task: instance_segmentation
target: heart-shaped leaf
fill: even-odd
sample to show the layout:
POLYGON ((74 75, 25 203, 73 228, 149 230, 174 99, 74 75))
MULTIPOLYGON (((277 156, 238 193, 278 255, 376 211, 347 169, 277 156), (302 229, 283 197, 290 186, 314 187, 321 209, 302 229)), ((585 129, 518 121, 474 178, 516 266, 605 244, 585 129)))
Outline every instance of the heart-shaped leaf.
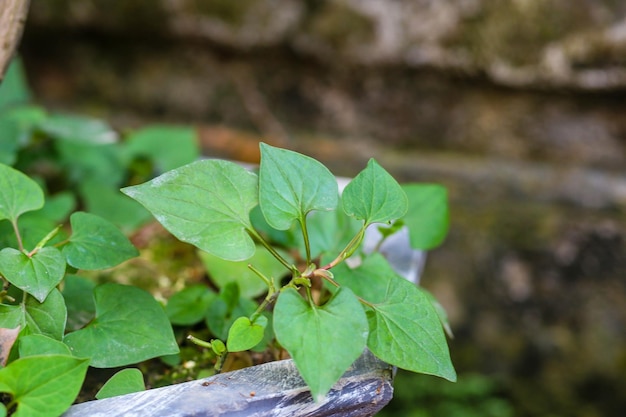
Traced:
POLYGON ((447 234, 449 222, 449 214, 446 188, 435 184, 408 184, 403 186, 403 188, 407 195, 409 203, 409 208, 403 220, 409 230, 409 237, 411 246, 416 249, 422 249, 426 250, 434 248, 441 244, 447 234))
POLYGON ((95 396, 98 400, 106 398, 138 392, 145 390, 145 386, 143 376, 140 370, 135 368, 128 368, 120 371, 113 375, 102 387, 96 394, 95 396))
POLYGON ((341 287, 326 304, 320 307, 312 305, 291 288, 282 292, 278 299, 274 312, 274 329, 277 339, 291 355, 299 371, 311 390, 312 395, 317 402, 326 394, 364 350, 368 332, 367 318, 359 302, 350 289, 341 287))
POLYGON ((248 350, 253 348, 263 340, 265 327, 267 326, 268 321, 265 316, 259 315, 253 324, 248 317, 240 317, 234 321, 228 333, 227 344, 227 350, 230 352, 236 352, 248 350))
POLYGON ((19 344, 19 351, 20 357, 48 354, 58 354, 71 356, 71 352, 68 346, 62 342, 41 334, 31 334, 26 336, 20 337, 19 344))
POLYGON ((242 260, 251 257, 255 250, 255 245, 247 230, 251 230, 250 212, 258 203, 258 179, 256 175, 231 162, 215 160, 198 161, 166 173, 146 183, 122 189, 124 193, 138 201, 148 209, 164 227, 181 240, 192 244, 201 249, 227 260, 242 260))
POLYGON ((24 319, 27 326, 26 331, 30 334, 42 334, 58 340, 62 339, 64 334, 67 317, 67 312, 63 297, 59 291, 55 288, 49 294, 43 303, 40 303, 32 297, 28 297, 25 303, 25 312, 24 319))
POLYGON ((338 203, 338 186, 335 177, 324 165, 312 158, 292 151, 273 147, 261 142, 261 156, 259 190, 260 207, 269 225, 278 230, 287 230, 296 219, 303 223, 307 213, 313 210, 319 210, 326 211, 335 209, 338 203))
POLYGON ((68 264, 78 269, 92 270, 109 268, 138 255, 138 251, 130 242, 126 236, 111 223, 98 216, 82 212, 76 212, 71 215, 70 220, 72 231, 69 242, 63 249, 68 264))
POLYGON ((93 291, 96 285, 94 282, 86 278, 73 275, 69 275, 65 277, 62 293, 67 309, 67 331, 74 331, 80 329, 95 317, 95 306, 93 298, 93 291))
POLYGON ((59 250, 53 247, 44 247, 31 256, 29 256, 13 248, 6 248, 0 251, 0 271, 5 278, 15 286, 32 295, 41 302, 45 300, 50 291, 60 283, 64 276, 66 264, 64 258, 59 250))
POLYGON ((25 417, 58 416, 68 409, 78 394, 84 379, 89 363, 89 359, 82 359, 67 355, 50 354, 46 355, 31 356, 15 360, 6 367, 0 370, 0 392, 5 392, 10 394, 18 407, 12 417, 25 417))
POLYGON ((171 296, 168 301, 165 310, 172 324, 179 325, 192 325, 202 321, 206 314, 210 304, 218 296, 205 285, 193 285, 185 288, 171 296))
POLYGON ((23 317, 23 311, 20 305, 14 305, 0 304, 0 328, 11 329, 23 326, 25 323, 23 317))
POLYGON ((43 192, 37 183, 24 174, 4 164, 0 164, 0 220, 8 219, 14 223, 22 213, 30 211, 37 210, 43 207, 44 203, 44 197, 43 192))
POLYGON ((101 368, 122 366, 143 361, 158 356, 178 353, 178 347, 169 321, 163 309, 150 294, 136 287, 107 283, 95 288, 94 293, 96 308, 96 318, 85 328, 66 335, 64 341, 71 349, 75 356, 91 358, 91 366, 101 368))
POLYGON ((359 267, 352 270, 345 266, 336 267, 335 278, 340 284, 350 287, 357 294, 373 304, 373 308, 367 311, 370 331, 367 344, 371 351, 380 359, 391 364, 410 371, 436 375, 452 381, 456 380, 456 374, 451 361, 446 340, 439 317, 430 300, 420 288, 396 274, 381 254, 374 254, 366 259, 359 267))
POLYGON ((374 160, 370 159, 366 168, 357 175, 345 188, 342 195, 342 201, 344 210, 348 215, 364 221, 366 226, 373 223, 382 223, 401 218, 407 212, 408 206, 407 196, 395 179, 374 160))

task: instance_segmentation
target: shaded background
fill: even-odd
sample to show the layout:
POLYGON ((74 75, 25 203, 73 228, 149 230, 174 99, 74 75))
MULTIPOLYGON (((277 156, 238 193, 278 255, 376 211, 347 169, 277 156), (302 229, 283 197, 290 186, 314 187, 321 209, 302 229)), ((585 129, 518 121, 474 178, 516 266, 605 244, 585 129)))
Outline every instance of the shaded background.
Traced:
POLYGON ((255 162, 259 139, 306 153, 326 163, 336 175, 354 176, 372 155, 400 181, 440 182, 449 188, 452 215, 450 235, 443 246, 430 253, 422 281, 448 310, 455 337, 449 344, 460 377, 457 385, 400 374, 396 384, 396 396, 386 412, 398 416, 510 416, 621 416, 626 405, 626 263, 624 211, 626 191, 626 2, 615 0, 339 0, 329 1, 255 0, 139 0, 114 2, 101 0, 33 0, 20 49, 34 94, 47 108, 101 117, 122 131, 155 122, 196 124, 204 154, 255 162))

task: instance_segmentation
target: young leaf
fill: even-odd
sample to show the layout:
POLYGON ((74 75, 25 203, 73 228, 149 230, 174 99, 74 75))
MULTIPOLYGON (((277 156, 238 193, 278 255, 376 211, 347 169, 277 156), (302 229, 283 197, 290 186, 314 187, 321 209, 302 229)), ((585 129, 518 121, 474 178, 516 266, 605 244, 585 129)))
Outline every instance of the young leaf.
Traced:
POLYGON ((274 330, 278 341, 289 352, 302 376, 310 388, 313 398, 320 401, 356 359, 362 354, 367 340, 368 326, 366 316, 359 302, 350 289, 341 287, 326 304, 320 307, 312 305, 293 289, 289 288, 280 294, 274 312, 274 330))
POLYGON ((338 203, 338 187, 336 179, 330 171, 319 162, 307 156, 292 151, 276 148, 261 142, 261 160, 259 178, 259 197, 261 209, 269 225, 278 230, 287 230, 295 219, 304 222, 307 213, 313 210, 321 210, 326 211, 335 209, 338 203))
POLYGON ((120 371, 113 375, 102 387, 96 394, 95 396, 98 400, 106 398, 138 392, 145 390, 145 386, 143 376, 140 370, 135 368, 128 368, 120 371))
POLYGON ((150 294, 136 287, 108 283, 96 287, 94 294, 96 309, 96 318, 85 328, 66 335, 64 341, 76 356, 91 358, 91 366, 100 368, 122 366, 143 361, 158 356, 177 353, 178 349, 170 323, 163 309, 150 294))
POLYGON ((396 180, 373 159, 370 159, 366 168, 357 175, 345 188, 342 195, 343 208, 348 215, 364 221, 366 226, 373 223, 383 223, 400 218, 405 215, 408 208, 408 201, 406 195, 396 180))
POLYGON ((74 212, 70 218, 72 233, 68 244, 62 249, 68 264, 78 269, 93 270, 109 268, 138 255, 137 249, 133 246, 125 235, 117 229, 114 225, 98 216, 82 212, 74 212))
POLYGON ((214 298, 210 305, 205 317, 207 325, 211 331, 216 337, 226 340, 231 326, 236 319, 242 316, 250 316, 256 310, 257 304, 251 300, 240 297, 237 285, 229 282, 221 291, 218 297, 214 298))
POLYGON ((217 295, 205 285, 193 285, 185 288, 171 296, 168 301, 166 306, 165 311, 171 323, 177 325, 193 325, 203 320, 210 304, 217 295))
POLYGON ((227 345, 227 350, 230 352, 236 352, 248 350, 253 348, 263 340, 265 327, 267 326, 268 321, 265 316, 259 315, 253 324, 248 317, 240 317, 234 321, 228 332, 227 345))
POLYGON ((67 316, 67 312, 63 297, 59 291, 55 288, 49 294, 43 303, 40 303, 32 297, 27 297, 25 304, 25 312, 24 319, 27 326, 26 331, 30 334, 42 334, 57 340, 61 340, 64 334, 67 316))
POLYGON ((408 226, 410 243, 413 248, 426 250, 434 248, 441 244, 447 234, 449 222, 449 217, 447 197, 447 191, 444 187, 434 184, 407 184, 402 187, 407 195, 409 203, 409 209, 404 219, 404 223, 408 226))
MULTIPOLYGON (((252 265, 268 276, 273 276, 279 278, 286 273, 285 267, 267 251, 262 248, 258 248, 251 258, 241 261, 226 261, 209 253, 200 251, 199 255, 209 274, 212 282, 216 284, 220 289, 231 283, 236 283, 240 290, 241 296, 245 298, 253 298, 268 292, 268 287, 247 265, 252 265)), ((292 262, 291 257, 283 251, 277 250, 288 262, 292 262)))
POLYGON ((180 240, 190 243, 205 251, 227 260, 242 260, 251 257, 256 249, 254 243, 246 230, 252 229, 249 213, 258 203, 258 180, 256 175, 231 162, 215 160, 201 160, 168 172, 146 183, 122 189, 124 193, 138 201, 148 209, 164 227, 180 240))
POLYGON ((438 315, 429 299, 420 288, 397 275, 380 254, 374 254, 366 259, 361 266, 352 270, 344 266, 335 272, 335 279, 341 284, 351 288, 361 297, 374 304, 373 309, 368 309, 367 313, 370 331, 367 344, 371 351, 382 360, 391 364, 410 371, 436 375, 452 381, 456 380, 456 373, 451 362, 447 344, 438 315))
POLYGON ((0 273, 10 282, 17 287, 30 294, 43 303, 50 291, 60 283, 64 276, 66 264, 64 259, 60 251, 53 247, 44 247, 31 256, 29 256, 13 248, 4 248, 0 253, 0 273))
POLYGON ((17 404, 17 410, 11 417, 57 417, 69 408, 78 394, 84 379, 89 363, 89 359, 82 359, 66 355, 51 354, 20 358, 0 370, 0 392, 9 393, 17 404))
POLYGON ((43 192, 37 183, 24 174, 4 164, 0 164, 0 220, 6 219, 15 222, 20 215, 26 212, 41 209, 44 204, 44 197, 43 192))

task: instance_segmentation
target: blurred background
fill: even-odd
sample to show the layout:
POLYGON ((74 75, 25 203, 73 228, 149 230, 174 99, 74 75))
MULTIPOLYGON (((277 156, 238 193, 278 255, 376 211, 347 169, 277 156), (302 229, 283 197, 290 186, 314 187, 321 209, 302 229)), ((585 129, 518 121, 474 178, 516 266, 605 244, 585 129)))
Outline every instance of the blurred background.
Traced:
POLYGON ((32 0, 19 52, 36 100, 50 110, 88 115, 108 121, 121 132, 153 123, 195 125, 203 154, 256 162, 259 140, 306 153, 324 162, 336 175, 354 176, 372 156, 401 181, 439 182, 450 189, 451 229, 445 244, 429 253, 421 284, 434 293, 448 312, 454 335, 449 347, 460 377, 457 384, 399 372, 395 397, 382 416, 622 416, 626 406, 626 55, 626 2, 619 0, 142 0, 32 0))

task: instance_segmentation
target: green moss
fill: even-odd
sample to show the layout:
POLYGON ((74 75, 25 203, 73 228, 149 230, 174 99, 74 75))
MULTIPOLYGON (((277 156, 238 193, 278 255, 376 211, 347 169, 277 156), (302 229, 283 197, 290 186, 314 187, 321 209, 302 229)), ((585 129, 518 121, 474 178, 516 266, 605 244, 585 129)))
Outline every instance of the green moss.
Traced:
POLYGON ((460 46, 470 51, 476 63, 485 63, 500 59, 519 66, 536 63, 541 57, 544 47, 551 42, 562 39, 575 30, 580 30, 586 26, 590 26, 591 22, 584 9, 572 7, 568 1, 560 0, 540 0, 521 3, 498 1, 486 2, 481 13, 462 23, 459 34, 450 41, 450 46, 460 46))
POLYGON ((193 8, 195 12, 202 15, 214 17, 232 26, 240 26, 244 23, 247 13, 258 0, 213 0, 209 1, 201 0, 197 0, 193 2, 193 8))
POLYGON ((307 28, 307 32, 324 40, 336 49, 342 49, 348 46, 363 43, 371 42, 375 34, 375 29, 374 24, 370 18, 359 13, 353 9, 341 3, 327 2, 313 16, 307 28))

